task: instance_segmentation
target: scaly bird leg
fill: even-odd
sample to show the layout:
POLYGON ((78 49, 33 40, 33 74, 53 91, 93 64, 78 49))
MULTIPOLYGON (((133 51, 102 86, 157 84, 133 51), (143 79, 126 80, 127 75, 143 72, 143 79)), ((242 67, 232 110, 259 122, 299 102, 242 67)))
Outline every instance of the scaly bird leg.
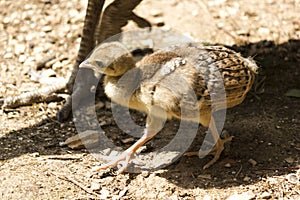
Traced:
MULTIPOLYGON (((164 123, 166 119, 167 118, 163 116, 161 117, 157 117, 153 115, 148 115, 147 119, 145 132, 143 136, 136 142, 119 156, 113 160, 106 164, 99 166, 93 167, 92 171, 99 171, 104 170, 117 166, 118 164, 122 164, 122 168, 118 169, 118 174, 124 172, 133 158, 135 153, 139 147, 140 147, 148 141, 158 133, 163 126, 164 123)), ((161 109, 156 109, 157 107, 156 106, 155 110, 161 112, 161 109)))
POLYGON ((92 171, 99 171, 114 167, 118 165, 119 163, 123 165, 122 166, 119 170, 118 168, 118 174, 122 173, 128 166, 131 160, 132 160, 137 149, 147 142, 149 140, 156 134, 154 131, 150 131, 146 129, 144 135, 135 143, 129 148, 125 151, 119 156, 113 160, 106 164, 99 166, 93 167, 92 171), (122 162, 123 161, 125 162, 122 162))
POLYGON ((225 139, 221 139, 218 133, 218 131, 216 127, 215 121, 213 117, 211 117, 210 126, 210 130, 212 134, 215 145, 212 150, 203 151, 199 150, 198 152, 188 152, 184 154, 187 156, 192 156, 197 155, 202 158, 203 157, 207 155, 214 155, 214 158, 209 162, 205 165, 204 165, 203 169, 207 169, 208 168, 216 162, 219 158, 221 154, 224 149, 224 145, 227 141, 228 142, 232 141, 233 137, 233 136, 226 137, 225 139))

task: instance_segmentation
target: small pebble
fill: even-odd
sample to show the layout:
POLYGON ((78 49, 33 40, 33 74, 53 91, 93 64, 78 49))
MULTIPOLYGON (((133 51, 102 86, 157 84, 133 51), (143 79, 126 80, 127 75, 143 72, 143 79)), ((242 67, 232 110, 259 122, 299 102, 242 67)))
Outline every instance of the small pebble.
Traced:
POLYGON ((227 198, 226 200, 250 200, 255 199, 255 195, 256 196, 252 191, 248 191, 246 192, 245 192, 241 194, 235 194, 227 198))
POLYGON ((64 142, 59 142, 59 146, 62 147, 68 145, 64 142))
POLYGON ((247 176, 245 176, 243 180, 243 181, 248 182, 252 179, 251 178, 247 176))
POLYGON ((24 55, 20 55, 18 60, 20 63, 24 63, 25 62, 27 57, 24 55))
POLYGON ((230 163, 226 163, 224 166, 224 167, 229 168, 231 167, 231 164, 230 163))
POLYGON ((143 171, 141 174, 142 177, 147 178, 150 174, 150 172, 148 171, 143 171))
POLYGON ((57 102, 51 102, 48 104, 48 108, 52 109, 56 109, 57 107, 57 102))
POLYGON ((170 196, 164 199, 167 200, 178 200, 178 197, 175 195, 171 195, 173 196, 170 196))
POLYGON ((274 178, 271 178, 271 177, 267 179, 267 183, 271 185, 275 185, 279 182, 274 178))
POLYGON ((91 187, 90 187, 92 191, 96 191, 101 189, 101 185, 97 182, 91 182, 91 187))
POLYGON ((257 164, 257 162, 253 159, 249 159, 248 161, 252 166, 256 166, 257 164))
POLYGON ((218 28, 223 28, 225 24, 222 22, 218 22, 217 25, 218 28))
POLYGON ((203 198, 203 200, 211 200, 213 198, 211 196, 207 195, 206 194, 203 198))
POLYGON ((272 197, 270 193, 267 192, 263 192, 260 196, 261 199, 270 199, 272 197))
POLYGON ((269 35, 270 33, 270 29, 269 28, 261 27, 259 29, 258 27, 257 33, 260 35, 269 35))
POLYGON ((3 24, 7 24, 11 22, 9 21, 11 21, 9 17, 5 17, 2 21, 3 24))
POLYGON ((9 52, 5 54, 4 54, 3 58, 5 59, 9 59, 13 57, 13 53, 9 52))
POLYGON ((101 197, 99 198, 103 199, 101 198, 106 199, 107 199, 110 194, 110 193, 107 189, 103 188, 100 192, 101 193, 101 197))
POLYGON ((63 66, 61 62, 59 61, 57 62, 55 62, 52 66, 53 71, 54 70, 61 69, 63 66))
POLYGON ((51 69, 48 69, 44 71, 41 73, 41 76, 46 77, 52 77, 56 75, 56 72, 55 71, 51 69))
POLYGON ((25 52, 26 48, 26 47, 27 46, 23 45, 20 44, 16 46, 15 49, 14 53, 17 55, 23 54, 25 52))
POLYGON ((122 143, 127 144, 127 143, 131 143, 135 141, 135 139, 131 137, 131 138, 122 139, 122 141, 121 139, 122 143))
POLYGON ((39 155, 39 152, 36 152, 29 154, 33 157, 39 157, 40 153, 39 155))
POLYGON ((52 31, 52 26, 45 26, 41 29, 43 30, 41 31, 48 32, 52 31))
POLYGON ((29 34, 30 35, 26 35, 25 38, 26 41, 31 41, 35 38, 33 36, 29 34))
POLYGON ((289 157, 285 159, 285 163, 286 161, 289 165, 290 164, 294 163, 294 159, 291 157, 289 157))
POLYGON ((212 178, 211 174, 202 174, 198 175, 198 178, 211 180, 212 178))
POLYGON ((286 177, 286 178, 290 183, 295 184, 299 183, 300 180, 298 175, 293 173, 292 174, 288 174, 286 177))

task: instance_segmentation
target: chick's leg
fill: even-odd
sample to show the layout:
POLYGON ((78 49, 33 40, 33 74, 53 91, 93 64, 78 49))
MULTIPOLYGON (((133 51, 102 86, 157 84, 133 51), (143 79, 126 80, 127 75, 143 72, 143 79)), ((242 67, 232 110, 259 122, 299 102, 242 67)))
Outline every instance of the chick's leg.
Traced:
POLYGON ((118 170, 118 174, 124 172, 133 158, 135 153, 139 147, 140 147, 148 141, 158 133, 163 126, 165 120, 164 118, 160 118, 153 115, 148 115, 146 123, 146 127, 145 132, 141 138, 119 156, 110 162, 101 166, 94 167, 92 171, 99 171, 114 167, 120 164, 123 166, 119 169, 118 170))
POLYGON ((201 158, 207 155, 214 155, 214 158, 205 165, 204 165, 203 169, 207 169, 208 168, 216 162, 219 158, 221 154, 224 149, 224 144, 231 141, 233 137, 231 136, 221 139, 216 126, 215 121, 213 116, 212 115, 210 122, 210 127, 209 125, 210 131, 213 137, 214 147, 210 150, 200 150, 197 152, 189 152, 184 155, 190 156, 197 155, 201 158))
POLYGON ((216 162, 219 158, 221 154, 224 149, 224 145, 227 141, 228 142, 232 141, 233 136, 230 136, 223 139, 222 138, 221 139, 217 129, 214 118, 212 116, 210 124, 210 129, 215 145, 212 150, 208 152, 199 150, 199 157, 202 157, 208 154, 213 155, 214 155, 213 159, 210 161, 205 165, 204 165, 203 169, 207 169, 208 168, 216 162))

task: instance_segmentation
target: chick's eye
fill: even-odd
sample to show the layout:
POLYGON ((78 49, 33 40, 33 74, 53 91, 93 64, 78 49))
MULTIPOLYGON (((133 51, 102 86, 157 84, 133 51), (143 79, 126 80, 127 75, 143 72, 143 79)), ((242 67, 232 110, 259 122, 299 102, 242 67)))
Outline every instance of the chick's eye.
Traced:
POLYGON ((95 60, 95 64, 100 67, 104 66, 103 65, 103 62, 98 60, 95 60))

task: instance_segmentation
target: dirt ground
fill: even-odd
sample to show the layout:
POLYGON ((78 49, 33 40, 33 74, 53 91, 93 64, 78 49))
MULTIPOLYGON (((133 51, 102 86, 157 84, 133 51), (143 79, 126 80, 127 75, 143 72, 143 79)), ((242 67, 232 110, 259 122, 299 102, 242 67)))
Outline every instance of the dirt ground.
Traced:
MULTIPOLYGON (((93 157, 86 149, 74 150, 67 147, 62 147, 58 144, 77 133, 72 121, 58 123, 55 116, 63 102, 38 103, 17 108, 0 110, 0 199, 167 199, 171 200, 182 199, 300 199, 300 99, 286 93, 292 89, 299 89, 300 83, 300 0, 253 0, 248 2, 233 0, 184 0, 154 1, 144 0, 136 10, 139 15, 145 17, 155 26, 162 26, 166 29, 174 29, 193 38, 198 42, 225 45, 247 56, 252 56, 261 68, 259 80, 264 80, 264 89, 258 87, 250 93, 242 104, 227 111, 225 128, 234 138, 230 146, 215 165, 203 171, 202 166, 212 158, 208 156, 203 159, 196 157, 183 157, 164 169, 137 174, 125 173, 117 176, 114 170, 97 173, 92 172, 91 168, 102 163, 93 157)), ((78 50, 87 1, 71 0, 67 1, 57 0, 26 0, 22 1, 0 1, 0 45, 0 98, 21 94, 44 86, 31 80, 28 71, 35 68, 41 60, 54 56, 58 58, 47 68, 42 68, 39 72, 65 78, 69 77, 78 50)), ((128 136, 119 129, 113 121, 109 106, 103 106, 98 111, 103 128, 114 140, 118 145, 126 148, 134 142, 122 142, 128 136)), ((174 120, 167 123, 162 132, 146 145, 150 151, 169 141, 179 122, 174 120)), ((205 128, 200 127, 198 136, 190 150, 197 150, 202 142, 205 128)), ((132 112, 133 117, 143 124, 144 116, 136 112, 132 112)), ((134 24, 130 23, 125 29, 131 30, 134 24)))

